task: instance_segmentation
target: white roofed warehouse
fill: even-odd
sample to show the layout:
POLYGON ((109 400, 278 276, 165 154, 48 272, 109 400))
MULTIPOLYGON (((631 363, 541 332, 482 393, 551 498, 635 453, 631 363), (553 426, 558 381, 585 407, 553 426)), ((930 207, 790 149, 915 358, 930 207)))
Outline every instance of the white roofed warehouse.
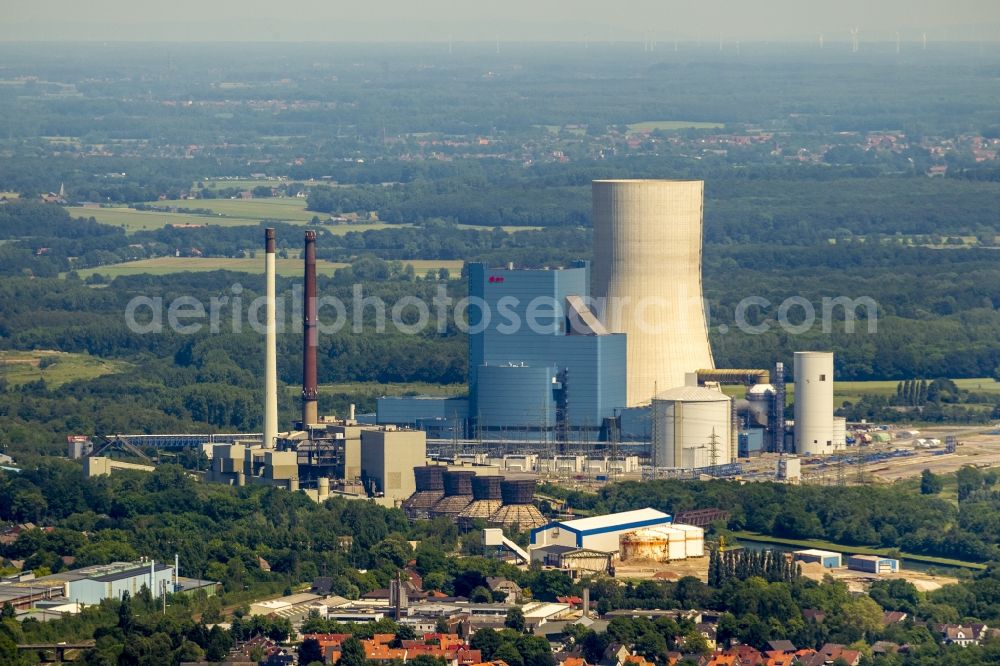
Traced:
POLYGON ((637 510, 551 523, 532 530, 529 551, 556 546, 587 549, 609 553, 619 551, 619 535, 642 528, 672 524, 672 516, 649 507, 637 510))

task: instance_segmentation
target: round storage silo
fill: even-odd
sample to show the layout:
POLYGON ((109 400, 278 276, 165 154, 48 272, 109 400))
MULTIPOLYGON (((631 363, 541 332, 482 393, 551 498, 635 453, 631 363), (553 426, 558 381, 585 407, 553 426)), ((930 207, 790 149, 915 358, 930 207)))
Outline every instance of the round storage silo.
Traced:
POLYGON ((749 413, 753 422, 748 427, 765 427, 768 425, 771 407, 774 398, 775 388, 770 384, 755 384, 747 390, 746 397, 749 407, 749 413))
POLYGON ((690 558, 695 557, 704 557, 704 529, 693 525, 679 524, 675 523, 670 526, 676 530, 683 532, 685 534, 686 548, 686 557, 690 558))
POLYGON ((641 529, 626 533, 619 537, 619 556, 623 561, 634 560, 650 560, 661 562, 684 560, 687 556, 686 549, 687 545, 685 532, 669 526, 657 526, 641 529))
POLYGON ((795 450, 799 455, 820 455, 832 453, 834 449, 833 397, 834 377, 834 361, 832 352, 803 351, 794 353, 794 410, 795 428, 794 432, 795 450))
POLYGON ((651 528, 646 528, 619 535, 619 556, 622 561, 641 560, 650 560, 661 562, 669 560, 670 550, 670 535, 659 529, 651 528))
POLYGON ((846 418, 842 417, 834 417, 833 424, 833 433, 834 449, 840 449, 846 447, 846 418))
POLYGON ((655 466, 660 467, 692 469, 708 467, 713 464, 721 465, 733 462, 730 444, 732 424, 730 398, 720 391, 708 388, 683 386, 668 390, 656 396, 652 402, 653 453, 655 466))

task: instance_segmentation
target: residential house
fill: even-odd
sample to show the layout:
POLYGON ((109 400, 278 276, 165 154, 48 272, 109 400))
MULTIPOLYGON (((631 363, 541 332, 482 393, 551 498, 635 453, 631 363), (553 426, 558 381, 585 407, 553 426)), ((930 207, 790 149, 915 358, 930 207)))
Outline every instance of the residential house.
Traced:
POLYGON ((945 644, 953 644, 961 646, 975 645, 979 645, 979 639, 972 627, 957 625, 946 625, 942 633, 945 644))
POLYGON ((907 619, 908 615, 907 613, 900 611, 886 611, 883 615, 883 626, 889 626, 901 622, 907 619))
POLYGON ((629 651, 624 645, 616 643, 611 643, 606 649, 599 666, 622 666, 630 655, 629 651))
POLYGON ((513 581, 500 577, 486 577, 486 585, 493 595, 494 601, 498 601, 506 603, 515 603, 521 597, 521 589, 519 585, 513 581))

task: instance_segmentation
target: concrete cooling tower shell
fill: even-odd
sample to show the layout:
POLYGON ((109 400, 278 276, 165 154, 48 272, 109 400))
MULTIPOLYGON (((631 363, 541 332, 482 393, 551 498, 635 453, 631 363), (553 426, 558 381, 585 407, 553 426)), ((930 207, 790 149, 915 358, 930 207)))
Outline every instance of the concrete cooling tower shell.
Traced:
POLYGON ((460 512, 457 517, 458 526, 462 529, 472 529, 476 520, 488 521, 502 506, 501 493, 502 476, 476 476, 471 479, 472 486, 473 502, 460 512))
POLYGON ((443 474, 444 497, 433 506, 430 511, 430 517, 455 517, 473 501, 472 490, 472 479, 475 475, 475 471, 467 470, 459 470, 455 471, 448 471, 443 474))
POLYGON ((608 330, 627 334, 627 403, 632 406, 648 403, 655 392, 685 384, 685 373, 714 366, 708 335, 702 292, 702 224, 704 183, 699 181, 637 180, 598 180, 592 184, 593 205, 594 253, 591 276, 591 294, 608 330))
POLYGON ((803 351, 794 353, 794 384, 795 388, 794 407, 795 426, 794 430, 795 450, 798 455, 828 454, 834 452, 834 417, 833 413, 834 365, 833 354, 828 352, 803 351))
POLYGON ((501 482, 501 491, 503 506, 490 517, 489 524, 515 531, 527 531, 543 526, 547 522, 537 507, 532 504, 537 481, 526 479, 520 479, 512 480, 508 479, 501 482))
POLYGON ((444 496, 444 490, 443 475, 446 468, 439 466, 414 467, 416 492, 404 501, 401 507, 406 515, 412 519, 429 519, 430 511, 444 496))

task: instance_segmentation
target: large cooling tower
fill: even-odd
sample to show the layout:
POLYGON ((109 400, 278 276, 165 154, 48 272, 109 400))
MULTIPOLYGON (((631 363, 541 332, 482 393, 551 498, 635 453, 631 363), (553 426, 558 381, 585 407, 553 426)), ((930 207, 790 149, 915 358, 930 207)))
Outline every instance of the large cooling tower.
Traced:
POLYGON ((685 385, 685 373, 714 367, 708 336, 702 293, 702 229, 703 181, 627 180, 593 181, 594 252, 590 291, 609 331, 627 333, 627 401, 629 406, 648 403, 656 392, 685 385))
POLYGON ((794 413, 795 425, 794 430, 795 452, 800 455, 828 454, 834 452, 834 401, 833 396, 834 364, 833 353, 826 352, 802 351, 794 353, 794 413))

